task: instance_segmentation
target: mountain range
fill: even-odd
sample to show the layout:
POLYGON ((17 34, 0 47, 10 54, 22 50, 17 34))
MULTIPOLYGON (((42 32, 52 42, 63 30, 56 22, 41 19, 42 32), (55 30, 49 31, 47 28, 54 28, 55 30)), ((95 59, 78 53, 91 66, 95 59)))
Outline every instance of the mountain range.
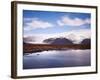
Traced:
POLYGON ((57 38, 53 39, 55 38, 50 38, 45 40, 42 42, 49 44, 60 44, 65 45, 66 44, 70 45, 74 43, 70 40, 65 38, 57 38))
MULTIPOLYGON (((54 38, 56 39, 52 38, 50 38, 45 40, 42 42, 49 44, 58 44, 67 45, 65 44, 69 45, 74 44, 73 41, 70 40, 65 38, 54 38)), ((86 44, 86 45, 91 43, 91 40, 87 38, 87 39, 82 40, 79 44, 86 44)))
MULTIPOLYGON (((71 40, 63 37, 59 37, 57 38, 50 38, 44 39, 41 43, 44 44, 42 43, 47 44, 56 44, 63 45, 67 45, 76 44, 71 40)), ((24 43, 33 43, 34 45, 35 41, 35 38, 31 37, 26 37, 28 38, 23 38, 24 40, 23 39, 24 43)), ((77 44, 91 44, 91 39, 90 38, 86 38, 84 39, 79 43, 77 44)), ((39 44, 40 44, 40 43, 36 43, 39 44)))
POLYGON ((67 32, 56 33, 52 34, 54 33, 50 34, 49 33, 45 34, 43 33, 33 34, 24 34, 24 38, 23 36, 24 40, 24 42, 28 43, 39 44, 45 44, 46 43, 47 45, 48 41, 51 41, 56 40, 58 44, 58 42, 60 41, 59 45, 61 43, 63 43, 61 41, 66 42, 66 39, 70 44, 71 42, 75 44, 79 44, 85 39, 90 39, 91 37, 91 31, 87 29, 83 29, 85 30, 74 30, 67 32))

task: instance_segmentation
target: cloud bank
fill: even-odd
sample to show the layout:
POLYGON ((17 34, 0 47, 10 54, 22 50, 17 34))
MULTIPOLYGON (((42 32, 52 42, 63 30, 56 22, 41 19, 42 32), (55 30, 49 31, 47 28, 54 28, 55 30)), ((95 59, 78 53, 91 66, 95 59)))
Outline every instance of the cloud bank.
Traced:
POLYGON ((70 40, 74 43, 78 43, 77 44, 81 42, 83 40, 87 38, 91 38, 91 30, 86 29, 82 30, 74 30, 67 32, 65 32, 57 34, 58 33, 54 34, 28 34, 23 36, 26 37, 27 37, 33 40, 34 38, 34 41, 30 41, 32 40, 26 42, 31 43, 37 43, 35 44, 39 43, 42 44, 43 42, 43 40, 50 38, 55 38, 53 39, 58 38, 66 38, 70 40))

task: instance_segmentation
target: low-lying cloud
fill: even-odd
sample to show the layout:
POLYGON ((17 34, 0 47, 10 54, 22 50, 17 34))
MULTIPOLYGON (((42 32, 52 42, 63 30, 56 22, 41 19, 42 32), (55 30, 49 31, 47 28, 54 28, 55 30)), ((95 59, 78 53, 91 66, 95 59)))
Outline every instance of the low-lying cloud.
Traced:
MULTIPOLYGON (((81 29, 79 30, 74 30, 67 32, 60 33, 56 34, 58 33, 54 34, 33 34, 35 35, 31 34, 28 34, 23 37, 28 37, 29 38, 30 37, 33 41, 33 37, 35 41, 30 43, 43 43, 43 40, 50 38, 55 38, 53 39, 58 38, 66 38, 70 40, 74 43, 79 43, 83 40, 87 38, 91 38, 91 30, 86 29, 82 30, 81 29)), ((28 42, 29 42, 29 41, 28 40, 28 42)))

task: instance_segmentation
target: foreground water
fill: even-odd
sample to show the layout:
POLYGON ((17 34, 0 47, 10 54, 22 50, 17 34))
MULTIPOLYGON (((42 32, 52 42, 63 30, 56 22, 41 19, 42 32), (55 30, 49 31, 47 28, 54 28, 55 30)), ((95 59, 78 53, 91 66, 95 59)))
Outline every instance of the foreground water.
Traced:
POLYGON ((68 67, 83 66, 90 66, 91 64, 91 56, 90 52, 91 53, 89 49, 85 50, 66 50, 62 51, 56 50, 58 51, 54 50, 56 51, 46 51, 34 53, 26 55, 23 56, 23 69, 29 69, 44 68, 49 68, 64 67, 68 67))

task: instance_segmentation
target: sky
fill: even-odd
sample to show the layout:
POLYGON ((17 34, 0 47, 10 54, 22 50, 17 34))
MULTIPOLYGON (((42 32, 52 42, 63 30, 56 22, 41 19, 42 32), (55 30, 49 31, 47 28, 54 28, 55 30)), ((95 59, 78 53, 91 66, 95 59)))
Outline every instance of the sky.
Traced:
POLYGON ((91 23, 91 14, 89 13, 83 13, 67 12, 59 12, 45 11, 41 11, 27 10, 23 10, 23 28, 24 36, 31 36, 29 35, 33 36, 31 35, 35 36, 38 35, 43 36, 43 35, 47 37, 50 36, 50 37, 53 36, 55 37, 57 35, 61 36, 62 35, 68 35, 68 34, 72 35, 71 37, 70 35, 71 40, 72 38, 75 33, 76 36, 80 36, 78 37, 77 38, 85 36, 88 37, 90 37, 91 23))

